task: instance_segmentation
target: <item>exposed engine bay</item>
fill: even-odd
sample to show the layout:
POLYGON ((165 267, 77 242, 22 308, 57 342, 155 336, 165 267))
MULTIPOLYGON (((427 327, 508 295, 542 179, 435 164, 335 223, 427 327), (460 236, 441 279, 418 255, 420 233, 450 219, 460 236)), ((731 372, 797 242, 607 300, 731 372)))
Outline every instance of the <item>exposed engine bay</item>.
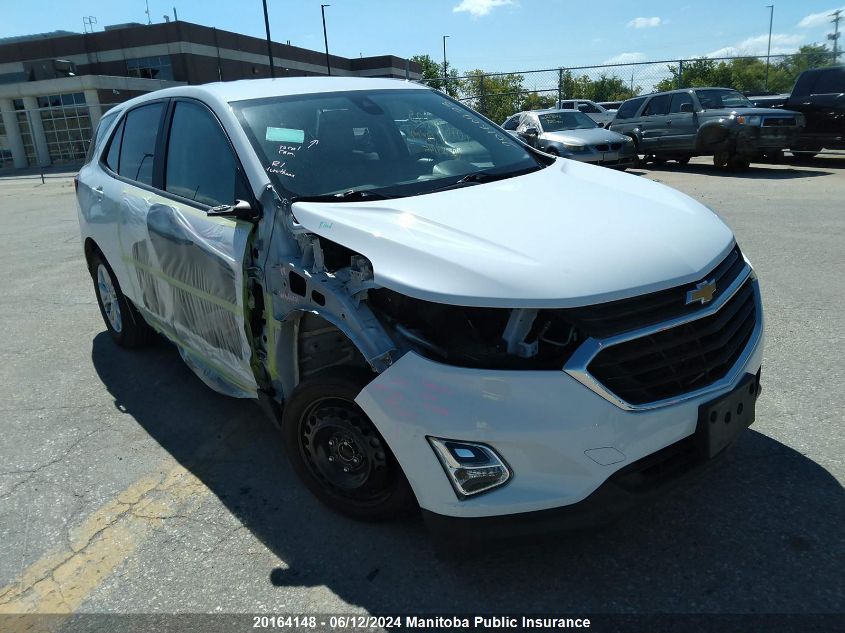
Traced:
POLYGON ((455 306, 414 299, 383 288, 368 291, 368 301, 375 314, 417 351, 434 359, 465 367, 497 369, 559 369, 583 339, 575 327, 563 319, 559 310, 545 310, 482 308, 455 306))

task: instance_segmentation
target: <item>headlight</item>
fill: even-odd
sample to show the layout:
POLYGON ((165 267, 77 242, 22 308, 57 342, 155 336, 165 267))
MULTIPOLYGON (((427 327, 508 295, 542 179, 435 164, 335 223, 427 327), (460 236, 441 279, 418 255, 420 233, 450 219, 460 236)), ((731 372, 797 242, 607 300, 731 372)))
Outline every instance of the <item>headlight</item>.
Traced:
POLYGON ((580 152, 585 150, 585 146, 584 145, 580 145, 565 143, 563 143, 563 146, 568 150, 574 152, 580 152))
POLYGON ((461 499, 484 492, 503 485, 511 479, 511 471, 498 454, 490 447, 483 444, 428 437, 429 442, 434 450, 457 495, 461 499))
POLYGON ((760 115, 753 115, 747 116, 741 115, 736 117, 736 121, 740 124, 744 124, 752 126, 756 126, 760 125, 761 119, 760 115))

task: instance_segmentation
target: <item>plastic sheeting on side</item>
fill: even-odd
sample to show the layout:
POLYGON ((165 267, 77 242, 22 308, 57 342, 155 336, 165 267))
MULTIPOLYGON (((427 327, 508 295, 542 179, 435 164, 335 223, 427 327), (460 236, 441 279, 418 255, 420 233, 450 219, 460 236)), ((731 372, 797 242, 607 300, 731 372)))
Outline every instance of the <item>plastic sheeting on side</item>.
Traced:
POLYGON ((127 188, 122 192, 119 237, 123 259, 127 266, 129 285, 123 289, 150 321, 176 343, 185 362, 209 387, 232 397, 253 398, 257 397, 257 386, 251 367, 251 348, 245 331, 243 296, 243 259, 250 229, 249 225, 223 218, 210 218, 202 211, 149 192, 127 188))

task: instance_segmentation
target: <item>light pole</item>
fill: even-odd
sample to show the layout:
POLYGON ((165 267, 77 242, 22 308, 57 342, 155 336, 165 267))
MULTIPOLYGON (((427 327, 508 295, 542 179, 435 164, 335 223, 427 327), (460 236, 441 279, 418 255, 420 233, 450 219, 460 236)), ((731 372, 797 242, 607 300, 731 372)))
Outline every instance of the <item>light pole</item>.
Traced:
POLYGON ((275 77, 274 65, 273 61, 272 46, 268 13, 267 0, 263 0, 263 5, 266 34, 267 45, 270 70, 270 77, 273 78, 275 77))
POLYGON ((768 39, 766 66, 765 84, 765 88, 768 92, 769 69, 772 29, 774 5, 766 5, 770 10, 770 21, 768 39))
POLYGON ((839 52, 838 45, 838 41, 840 36, 839 29, 839 23, 842 18, 841 16, 842 10, 838 9, 828 16, 834 18, 830 21, 834 24, 835 29, 833 34, 828 34, 827 38, 833 41, 833 62, 835 65, 838 61, 839 52))
POLYGON ((327 34, 325 16, 325 8, 331 6, 327 4, 321 4, 322 22, 323 26, 324 38, 326 61, 327 75, 331 76, 331 71, 329 53, 327 38, 327 34))
POLYGON ((444 87, 444 92, 448 95, 448 79, 447 68, 446 45, 446 39, 451 36, 447 35, 443 35, 443 65, 444 87))

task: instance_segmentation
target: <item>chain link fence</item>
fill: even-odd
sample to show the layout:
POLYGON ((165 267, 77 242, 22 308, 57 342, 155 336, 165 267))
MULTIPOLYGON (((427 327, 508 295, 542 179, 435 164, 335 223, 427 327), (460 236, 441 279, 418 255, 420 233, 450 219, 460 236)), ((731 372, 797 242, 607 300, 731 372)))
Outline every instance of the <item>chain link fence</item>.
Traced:
POLYGON ((474 72, 461 76, 440 77, 421 81, 459 99, 497 123, 518 111, 551 107, 566 99, 588 99, 598 102, 619 101, 642 94, 685 87, 708 86, 731 87, 747 94, 769 94, 790 92, 797 76, 804 70, 835 64, 837 60, 831 51, 820 51, 782 55, 682 59, 571 67, 501 73, 474 72))
MULTIPOLYGON (((760 94, 789 92, 797 76, 804 70, 833 64, 837 61, 833 53, 822 50, 789 55, 752 56, 653 61, 559 68, 502 73, 485 73, 478 71, 462 76, 432 78, 423 82, 456 97, 497 123, 518 111, 551 107, 566 99, 588 99, 599 102, 620 101, 640 94, 683 87, 706 86, 732 87, 748 94, 760 94)), ((25 167, 79 165, 85 157, 97 120, 115 104, 87 104, 81 92, 36 98, 37 108, 26 108, 22 100, 14 100, 14 112, 4 112, 0 122, 0 174, 25 167)))

